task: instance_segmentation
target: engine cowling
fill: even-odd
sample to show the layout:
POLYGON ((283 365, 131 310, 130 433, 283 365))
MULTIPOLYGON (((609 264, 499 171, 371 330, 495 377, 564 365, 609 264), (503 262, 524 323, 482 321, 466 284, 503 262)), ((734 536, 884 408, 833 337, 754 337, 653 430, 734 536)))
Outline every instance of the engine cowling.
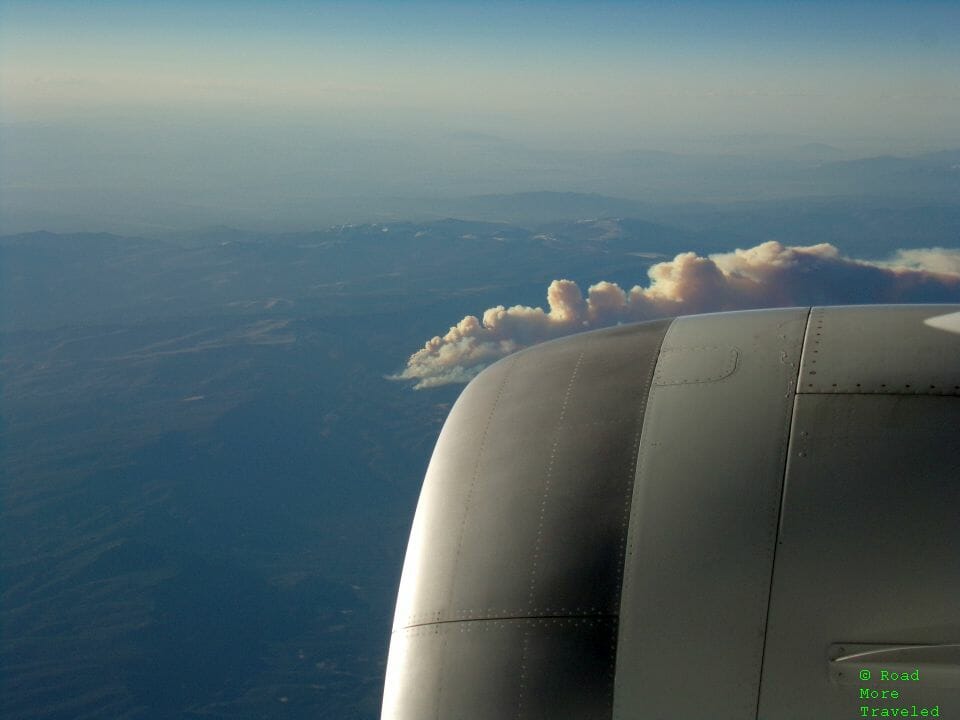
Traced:
POLYGON ((426 475, 409 542, 396 610, 383 705, 383 720, 546 718, 678 718, 861 718, 861 708, 941 708, 960 714, 960 337, 943 324, 960 306, 871 306, 766 310, 685 317, 593 331, 532 347, 490 366, 466 387, 444 425, 426 475), (917 669, 921 680, 881 680, 879 674, 917 669))

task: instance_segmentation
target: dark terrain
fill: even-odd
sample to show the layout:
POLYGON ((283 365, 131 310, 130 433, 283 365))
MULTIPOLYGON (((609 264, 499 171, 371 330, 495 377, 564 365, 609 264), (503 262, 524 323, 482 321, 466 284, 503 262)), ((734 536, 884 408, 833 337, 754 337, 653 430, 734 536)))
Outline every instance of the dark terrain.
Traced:
POLYGON ((774 239, 789 243, 833 242, 850 255, 879 258, 898 248, 958 245, 960 210, 951 203, 835 202, 820 200, 747 205, 651 207, 643 219, 566 220, 526 227, 458 220, 337 227, 318 232, 275 235, 219 228, 152 239, 96 234, 30 233, 0 237, 0 370, 2 377, 0 572, 2 611, 0 716, 4 718, 377 718, 393 604, 412 513, 432 444, 460 386, 418 392, 388 379, 428 337, 467 314, 501 303, 542 305, 546 286, 553 278, 645 284, 649 264, 682 251, 712 252, 774 239))

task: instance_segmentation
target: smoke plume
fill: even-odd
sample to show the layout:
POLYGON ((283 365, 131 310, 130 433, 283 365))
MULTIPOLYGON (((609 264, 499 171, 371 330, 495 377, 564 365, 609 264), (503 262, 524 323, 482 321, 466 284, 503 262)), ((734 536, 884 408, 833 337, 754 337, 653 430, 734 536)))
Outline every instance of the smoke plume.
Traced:
POLYGON ((749 249, 703 257, 691 252, 678 255, 671 261, 658 263, 649 269, 650 284, 625 290, 616 284, 604 281, 588 287, 586 299, 576 283, 562 279, 552 281, 547 291, 547 308, 519 306, 489 308, 479 317, 468 315, 443 335, 431 339, 408 359, 406 368, 392 379, 415 380, 417 389, 468 381, 491 362, 535 343, 585 330, 629 322, 685 314, 765 307, 863 303, 954 302, 960 300, 960 250, 938 248, 900 251, 889 261, 867 261, 844 257, 830 243, 792 248, 772 240, 749 249))

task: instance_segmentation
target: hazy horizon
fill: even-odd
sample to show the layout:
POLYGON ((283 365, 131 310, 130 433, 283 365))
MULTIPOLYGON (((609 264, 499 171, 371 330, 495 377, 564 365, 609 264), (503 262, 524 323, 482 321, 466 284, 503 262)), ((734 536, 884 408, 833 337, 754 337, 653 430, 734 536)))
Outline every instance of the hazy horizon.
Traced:
POLYGON ((28 230, 160 232, 220 223, 288 231, 335 222, 424 217, 414 201, 536 191, 594 193, 650 202, 719 201, 806 195, 863 194, 855 179, 835 184, 795 174, 825 163, 886 155, 905 156, 960 148, 960 43, 945 29, 960 25, 960 7, 938 3, 682 3, 325 3, 117 3, 15 2, 0 7, 0 210, 7 232, 28 230), (661 152, 680 154, 680 167, 662 168, 661 152))

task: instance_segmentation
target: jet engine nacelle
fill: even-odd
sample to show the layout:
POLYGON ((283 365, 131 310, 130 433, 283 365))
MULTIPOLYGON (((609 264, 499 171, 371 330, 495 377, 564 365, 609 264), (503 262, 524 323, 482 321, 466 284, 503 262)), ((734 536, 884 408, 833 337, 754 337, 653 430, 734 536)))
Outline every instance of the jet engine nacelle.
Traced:
POLYGON ((848 720, 863 717, 960 717, 960 334, 956 333, 959 306, 881 306, 768 310, 696 316, 614 327, 549 342, 512 355, 485 370, 467 386, 446 421, 428 469, 411 533, 395 616, 383 707, 383 720, 506 719, 848 720))

